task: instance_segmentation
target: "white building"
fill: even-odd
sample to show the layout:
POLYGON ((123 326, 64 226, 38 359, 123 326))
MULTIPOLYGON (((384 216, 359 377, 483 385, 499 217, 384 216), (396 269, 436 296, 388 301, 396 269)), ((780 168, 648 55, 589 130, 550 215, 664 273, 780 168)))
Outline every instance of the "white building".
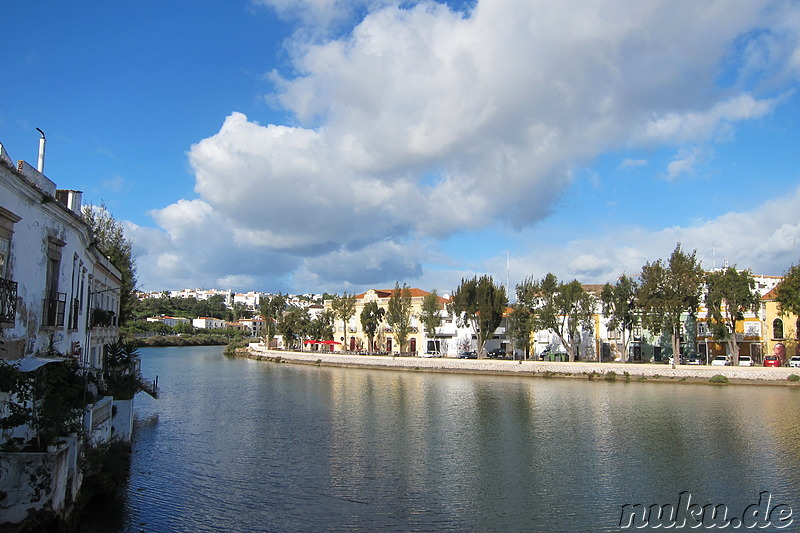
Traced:
POLYGON ((193 327, 200 329, 222 329, 226 327, 226 322, 225 320, 212 317, 199 317, 192 320, 193 327))
POLYGON ((81 192, 72 190, 57 190, 54 183, 23 160, 14 164, 0 144, 0 326, 2 330, 1 359, 60 355, 76 357, 83 365, 100 368, 102 345, 117 336, 121 280, 121 274, 95 246, 90 229, 81 216, 81 192))

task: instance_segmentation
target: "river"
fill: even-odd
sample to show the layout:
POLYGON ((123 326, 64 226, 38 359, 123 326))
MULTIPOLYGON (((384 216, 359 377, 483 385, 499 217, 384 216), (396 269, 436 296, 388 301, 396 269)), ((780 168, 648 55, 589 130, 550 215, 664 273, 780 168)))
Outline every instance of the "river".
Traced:
MULTIPOLYGON (((90 507, 82 532, 354 531, 547 531, 616 531, 632 516, 623 505, 663 506, 689 500, 696 505, 724 506, 728 519, 741 520, 746 516, 795 529, 800 523, 800 391, 790 387, 690 385, 446 374, 317 367, 224 358, 221 347, 151 348, 140 350, 144 376, 159 376, 161 398, 137 394, 131 475, 114 500, 90 507), (777 508, 771 517, 745 512, 777 508)), ((652 527, 652 513, 642 518, 652 527)))

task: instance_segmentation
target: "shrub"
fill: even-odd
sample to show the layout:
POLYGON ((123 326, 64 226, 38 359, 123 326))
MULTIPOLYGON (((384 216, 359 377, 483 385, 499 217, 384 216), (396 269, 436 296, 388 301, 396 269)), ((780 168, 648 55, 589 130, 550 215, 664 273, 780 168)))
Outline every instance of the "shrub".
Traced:
POLYGON ((630 381, 631 377, 630 373, 626 371, 624 371, 623 376, 624 374, 625 381, 628 382, 630 381))
POLYGON ((723 375, 718 374, 711 377, 709 381, 712 383, 723 384, 730 382, 729 381, 727 377, 723 375))
POLYGON ((603 378, 607 381, 615 381, 617 376, 616 372, 612 371, 610 371, 605 374, 605 378, 603 378))
POLYGON ((790 374, 787 379, 792 382, 795 382, 800 381, 800 375, 794 374, 790 374))

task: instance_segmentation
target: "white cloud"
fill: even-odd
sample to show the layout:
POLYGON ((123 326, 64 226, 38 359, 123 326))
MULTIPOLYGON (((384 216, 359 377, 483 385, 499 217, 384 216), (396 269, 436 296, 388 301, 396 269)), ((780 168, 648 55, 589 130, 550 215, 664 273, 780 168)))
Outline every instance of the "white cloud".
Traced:
MULTIPOLYGON (((421 275, 421 243, 505 221, 526 229, 546 216, 571 180, 572 170, 587 164, 607 150, 665 143, 674 149, 727 139, 738 122, 765 117, 780 100, 718 86, 718 78, 738 39, 768 21, 760 3, 743 3, 732 9, 727 1, 637 3, 509 0, 505 2, 479 1, 470 13, 454 12, 443 5, 426 1, 406 8, 387 2, 320 0, 257 0, 286 17, 322 27, 366 13, 354 28, 337 39, 303 39, 304 33, 295 34, 292 46, 293 74, 272 72, 277 92, 269 96, 297 118, 297 126, 262 125, 239 113, 230 113, 218 133, 193 145, 189 153, 199 199, 183 200, 153 214, 165 234, 154 241, 155 262, 177 279, 181 274, 172 257, 181 257, 186 277, 251 276, 305 285, 388 281, 421 275)), ((575 254, 574 271, 601 275, 619 264, 604 254, 575 254)), ((671 178, 691 169, 702 153, 691 150, 669 164, 671 178)), ((647 161, 630 159, 620 166, 640 166, 647 161)), ((771 56, 775 72, 785 58, 771 56)))
POLYGON ((704 162, 706 155, 704 151, 696 146, 691 148, 685 148, 681 149, 667 166, 667 180, 673 180, 683 174, 690 174, 695 170, 696 166, 704 162))

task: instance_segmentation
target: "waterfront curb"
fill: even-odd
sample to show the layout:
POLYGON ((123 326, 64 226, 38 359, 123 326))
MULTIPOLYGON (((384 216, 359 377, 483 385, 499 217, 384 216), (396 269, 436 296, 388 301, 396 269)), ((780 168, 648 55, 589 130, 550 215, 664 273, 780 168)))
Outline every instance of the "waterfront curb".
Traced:
POLYGON ((387 356, 354 355, 331 352, 299 352, 267 349, 256 344, 252 344, 242 353, 250 359, 299 364, 391 370, 541 377, 577 378, 616 381, 687 383, 712 384, 708 381, 715 375, 726 376, 729 384, 774 385, 800 387, 800 382, 789 381, 789 376, 800 373, 800 369, 788 368, 741 367, 722 367, 699 365, 681 365, 674 369, 667 364, 635 364, 580 362, 516 361, 507 360, 403 357, 387 356))

